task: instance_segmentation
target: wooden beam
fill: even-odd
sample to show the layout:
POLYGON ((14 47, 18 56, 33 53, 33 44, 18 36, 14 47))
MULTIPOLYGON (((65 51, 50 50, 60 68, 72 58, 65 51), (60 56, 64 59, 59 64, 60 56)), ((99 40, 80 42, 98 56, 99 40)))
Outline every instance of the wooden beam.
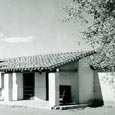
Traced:
POLYGON ((75 69, 59 69, 59 72, 77 72, 79 70, 75 69))

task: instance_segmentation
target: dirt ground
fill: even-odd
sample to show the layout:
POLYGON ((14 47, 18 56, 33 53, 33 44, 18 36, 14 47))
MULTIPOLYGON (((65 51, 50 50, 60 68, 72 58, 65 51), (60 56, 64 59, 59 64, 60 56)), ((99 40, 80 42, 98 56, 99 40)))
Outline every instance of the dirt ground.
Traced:
POLYGON ((45 114, 50 115, 55 115, 53 114, 58 115, 115 115, 115 107, 107 106, 95 108, 88 108, 90 107, 76 109, 66 110, 46 110, 40 109, 30 108, 18 107, 14 107, 16 106, 12 107, 3 105, 0 105, 0 115, 47 115, 45 114))

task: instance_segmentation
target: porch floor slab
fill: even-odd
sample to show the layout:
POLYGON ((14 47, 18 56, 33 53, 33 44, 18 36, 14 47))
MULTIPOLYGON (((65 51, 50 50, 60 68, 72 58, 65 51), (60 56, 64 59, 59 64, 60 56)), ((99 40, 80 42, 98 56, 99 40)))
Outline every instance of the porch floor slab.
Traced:
POLYGON ((60 105, 62 106, 57 106, 51 109, 59 110, 57 109, 61 110, 74 109, 79 108, 83 108, 88 107, 88 104, 80 104, 76 105, 62 105, 64 106, 60 105))
POLYGON ((63 110, 72 109, 79 108, 83 108, 89 106, 86 104, 72 105, 64 105, 56 106, 52 108, 49 107, 49 102, 48 101, 40 100, 19 100, 17 101, 0 101, 0 105, 5 105, 13 107, 28 107, 40 109, 47 109, 52 110, 50 109, 59 110, 63 110))
POLYGON ((21 101, 17 100, 19 101, 0 101, 0 105, 6 105, 14 107, 29 107, 33 108, 46 109, 50 109, 49 106, 49 102, 48 101, 38 100, 19 100, 21 101))

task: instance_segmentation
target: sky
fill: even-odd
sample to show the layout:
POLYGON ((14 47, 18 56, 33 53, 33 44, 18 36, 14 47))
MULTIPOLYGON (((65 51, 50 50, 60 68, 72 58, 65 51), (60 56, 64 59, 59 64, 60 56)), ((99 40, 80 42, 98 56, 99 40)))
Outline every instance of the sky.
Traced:
POLYGON ((59 52, 78 51, 85 50, 89 48, 84 42, 80 44, 79 46, 77 41, 80 40, 80 32, 81 24, 77 23, 69 22, 65 23, 62 23, 58 20, 66 15, 65 14, 64 10, 60 7, 67 5, 72 1, 70 0, 0 0, 0 58, 14 57, 21 56, 35 55, 39 54, 54 53, 59 52))

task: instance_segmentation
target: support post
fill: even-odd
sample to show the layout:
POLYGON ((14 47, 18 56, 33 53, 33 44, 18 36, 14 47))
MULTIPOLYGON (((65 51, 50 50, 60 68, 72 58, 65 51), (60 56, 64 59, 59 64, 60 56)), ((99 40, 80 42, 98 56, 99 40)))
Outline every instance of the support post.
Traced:
POLYGON ((4 76, 4 101, 8 101, 12 100, 12 73, 5 73, 4 76))
POLYGON ((12 96, 12 100, 18 100, 18 89, 17 78, 16 73, 13 73, 12 76, 13 83, 12 96))
POLYGON ((2 88, 2 73, 0 71, 0 88, 2 88))
POLYGON ((55 73, 49 73, 49 104, 50 108, 54 108, 52 107, 57 106, 59 105, 59 73, 57 72, 55 73))
POLYGON ((4 90, 4 76, 2 72, 0 72, 0 100, 3 100, 4 98, 4 92, 3 94, 4 90))

